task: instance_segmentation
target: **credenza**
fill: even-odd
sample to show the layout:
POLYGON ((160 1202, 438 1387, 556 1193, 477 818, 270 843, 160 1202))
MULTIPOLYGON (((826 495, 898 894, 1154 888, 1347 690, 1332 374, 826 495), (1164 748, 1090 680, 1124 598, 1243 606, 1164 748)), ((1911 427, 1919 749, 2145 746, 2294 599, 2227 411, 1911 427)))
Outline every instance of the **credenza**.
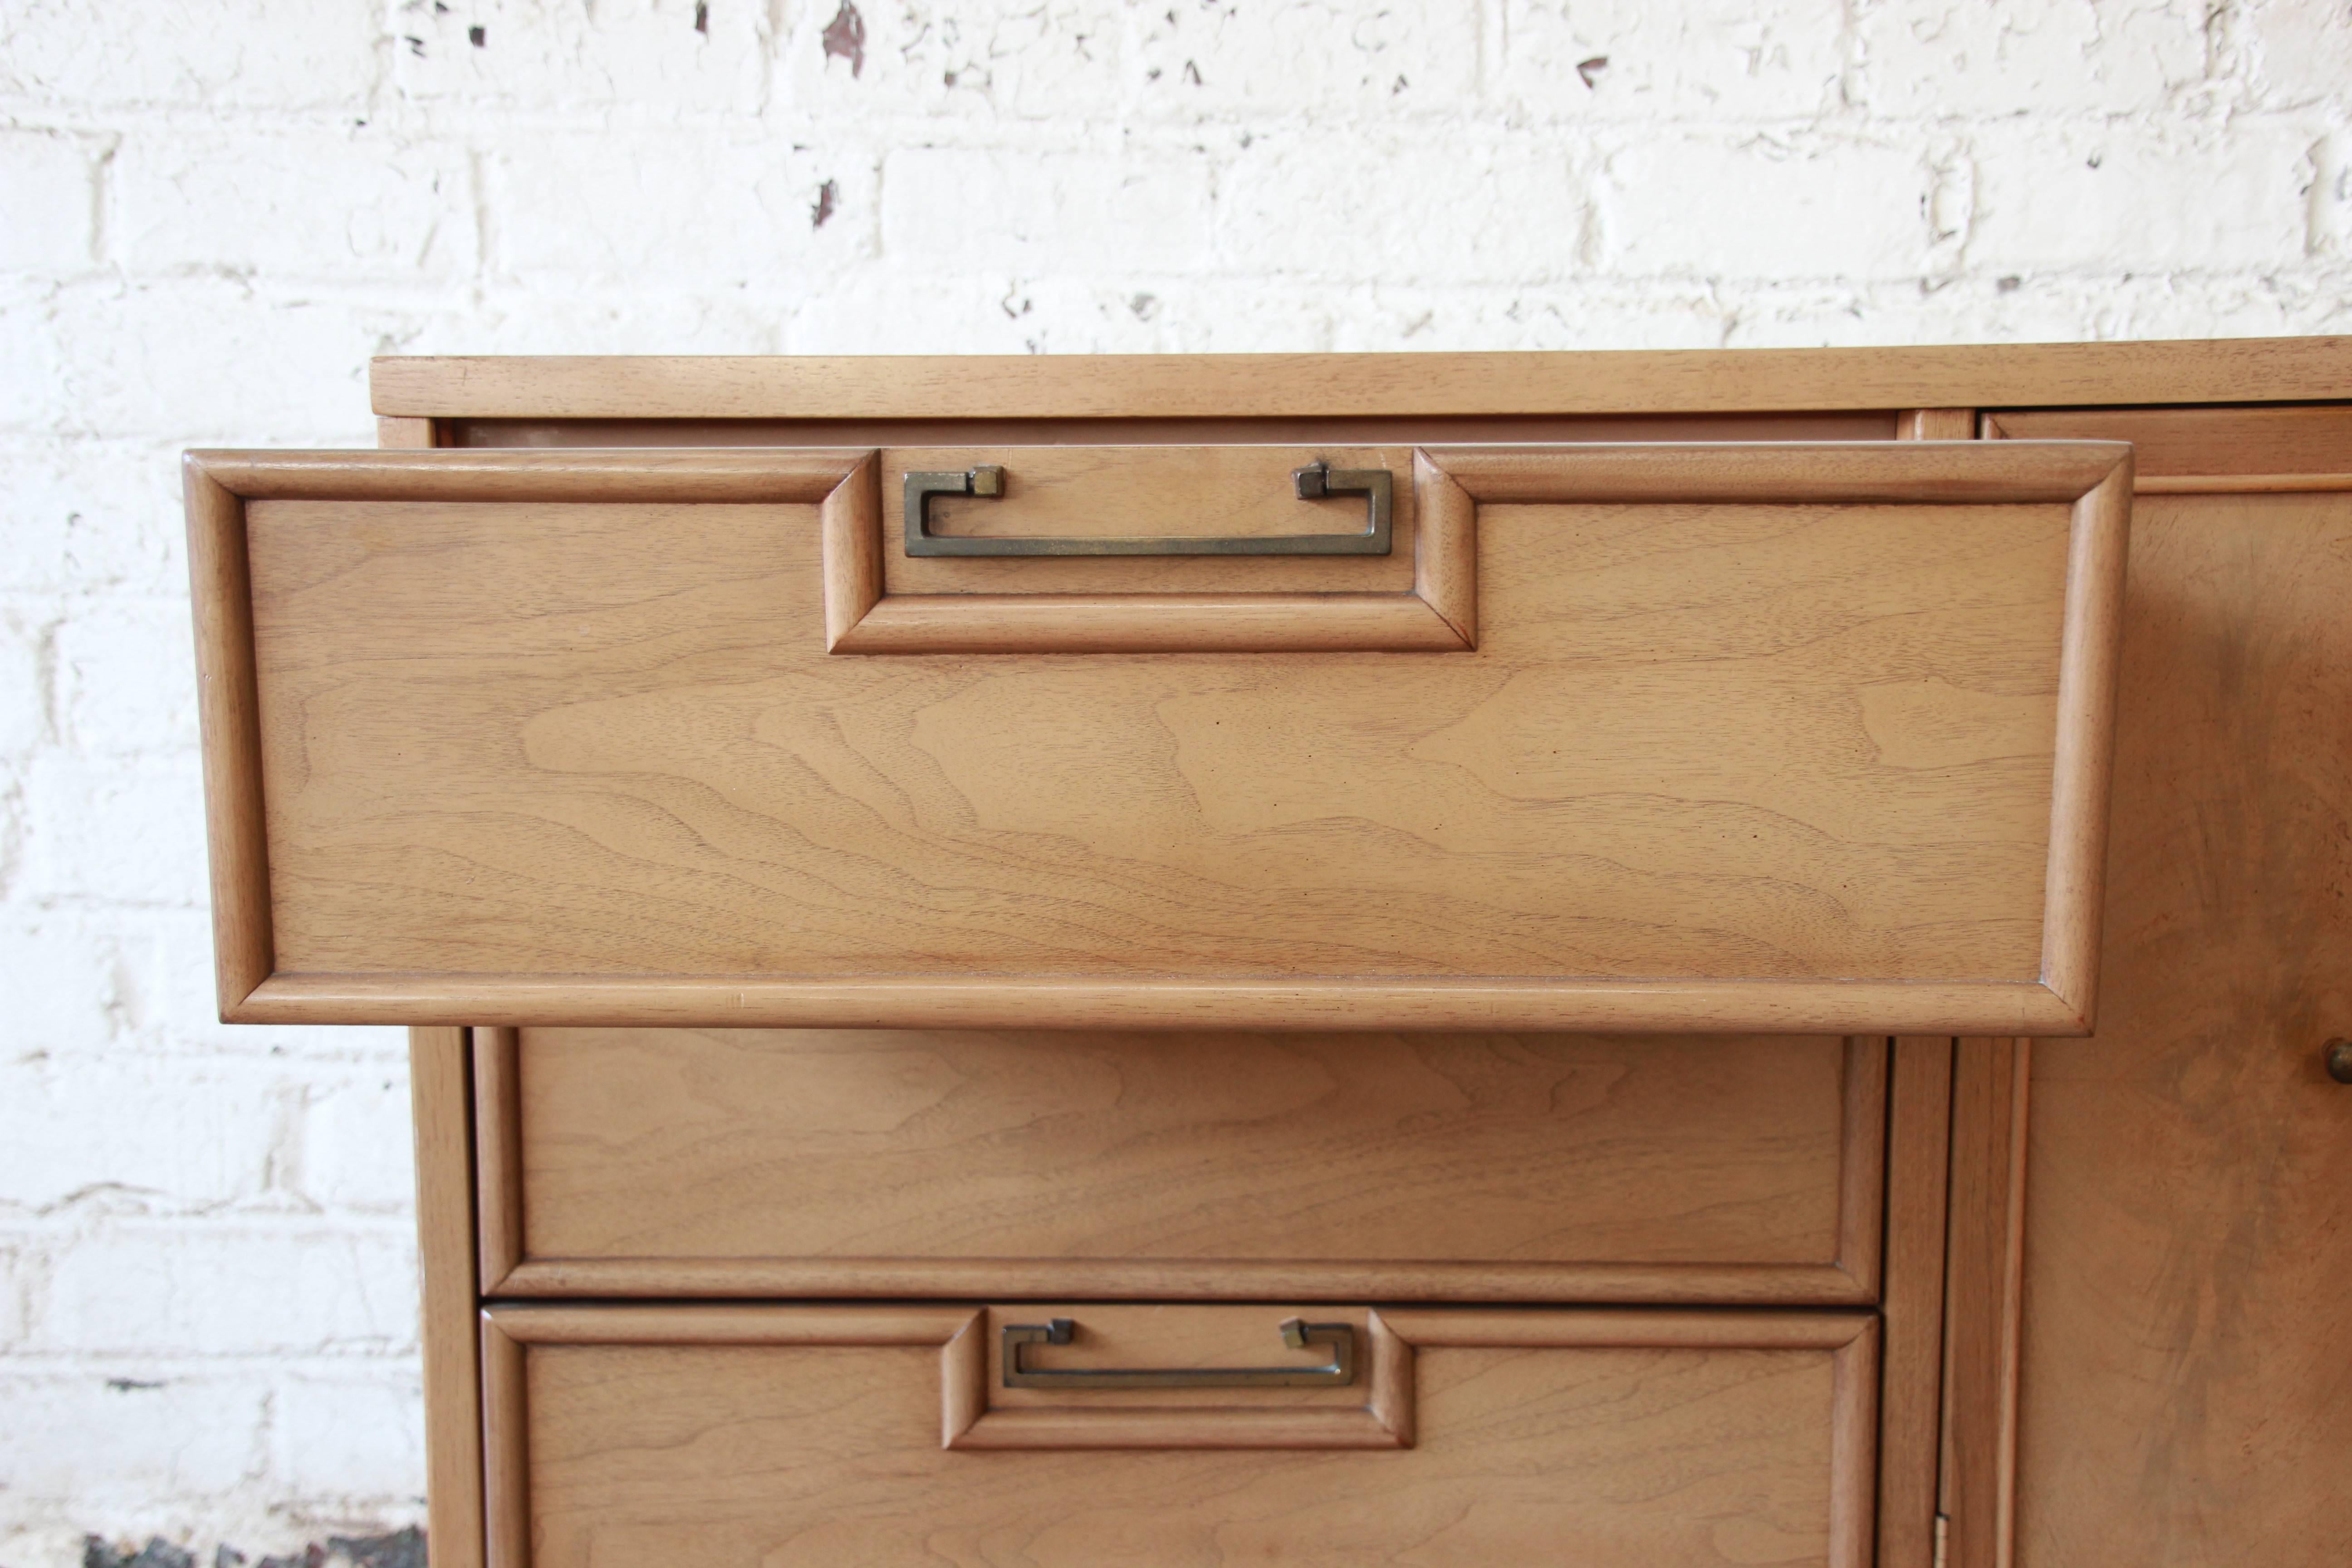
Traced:
POLYGON ((1835 1568, 2339 1562, 2352 1533, 2352 339, 1727 353, 891 359, 380 359, 375 451, 193 451, 185 462, 222 1016, 412 1027, 433 1554, 438 1568, 1823 1563, 1835 1568))

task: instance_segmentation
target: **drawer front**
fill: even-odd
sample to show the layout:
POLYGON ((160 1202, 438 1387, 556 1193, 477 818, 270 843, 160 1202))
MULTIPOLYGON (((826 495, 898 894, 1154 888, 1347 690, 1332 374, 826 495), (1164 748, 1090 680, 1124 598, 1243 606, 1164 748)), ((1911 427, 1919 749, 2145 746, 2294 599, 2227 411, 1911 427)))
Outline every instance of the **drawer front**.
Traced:
POLYGON ((484 1289, 491 1294, 681 1296, 1080 1294, 1118 1297, 1852 1302, 1876 1299, 1887 1050, 1884 1038, 749 1031, 535 1028, 477 1033, 484 1289))
POLYGON ((199 460, 191 485, 224 1007, 249 1020, 1024 1026, 1465 1027, 2079 1033, 2089 1016, 2128 448, 2092 442, 1757 447, 1345 448, 1101 448, 914 451, 657 454, 404 453, 199 460), (1360 535, 1387 493, 1394 555, 909 557, 904 497, 910 476, 955 483, 992 466, 1002 479, 924 500, 941 536, 1091 547, 1117 538, 1264 544, 1360 535))
POLYGON ((1301 1350, 1280 1342, 1288 1308, 1142 1310, 1095 1331, 1083 1307, 1030 1309, 509 1308, 485 1316, 492 1568, 659 1563, 687 1568, 1111 1564, 1490 1564, 1555 1561, 1567 1542, 1591 1560, 1649 1564, 1820 1563, 1858 1568, 1868 1561, 1877 1331, 1868 1314, 1326 1310, 1301 1350), (1066 1313, 1070 1337, 1033 1363, 1163 1380, 1171 1373, 1225 1374, 1225 1387, 1003 1389, 1004 1331, 1066 1313), (1235 1373, 1330 1367, 1344 1329, 1351 1382, 1339 1388, 1236 1386, 1235 1373))

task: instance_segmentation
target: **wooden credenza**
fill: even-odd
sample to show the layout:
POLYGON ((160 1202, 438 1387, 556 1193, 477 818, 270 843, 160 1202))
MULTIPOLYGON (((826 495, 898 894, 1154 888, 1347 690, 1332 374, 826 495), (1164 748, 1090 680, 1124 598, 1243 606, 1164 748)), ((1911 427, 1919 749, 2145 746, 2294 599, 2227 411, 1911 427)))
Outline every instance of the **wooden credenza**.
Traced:
POLYGON ((413 1026, 435 1558, 441 1568, 902 1564, 2336 1563, 2351 1540, 2352 1096, 2325 1065, 2352 998, 2352 340, 1927 351, 1022 360, 380 360, 383 451, 190 454, 188 485, 223 1016, 413 1026))

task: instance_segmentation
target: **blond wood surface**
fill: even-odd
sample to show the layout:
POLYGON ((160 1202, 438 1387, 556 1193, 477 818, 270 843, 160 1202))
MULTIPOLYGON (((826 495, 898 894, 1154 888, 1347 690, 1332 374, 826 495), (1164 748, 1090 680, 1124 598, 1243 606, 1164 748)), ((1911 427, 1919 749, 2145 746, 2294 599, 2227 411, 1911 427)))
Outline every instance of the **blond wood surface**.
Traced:
POLYGON ((215 950, 215 991, 224 1016, 276 969, 270 910, 268 830, 262 792, 260 719, 244 502, 210 476, 195 454, 183 464, 197 675, 215 950))
POLYGON ((480 1568, 483 1559, 482 1457, 473 1242, 473 1202, 466 1030, 456 1028, 411 1029, 409 1046, 422 1302, 420 1319, 425 1387, 426 1479, 430 1547, 436 1568, 480 1568))
MULTIPOLYGON (((2008 439, 2094 439, 2129 441, 2135 445, 2137 469, 2141 484, 2177 479, 2215 479, 2352 472, 2352 418, 2342 407, 2003 410, 1985 416, 1986 436, 2008 439)), ((2352 384, 2336 387, 2330 396, 2352 396, 2352 384)))
POLYGON ((475 1270, 481 1293, 496 1292, 524 1258, 526 1183, 522 1178, 518 1031, 511 1028, 481 1028, 473 1031, 472 1069, 474 1151, 472 1166, 478 1199, 475 1270))
MULTIPOLYGON (((2324 1077, 2318 1050, 2352 1016, 2352 493, 2167 498, 2142 502, 2126 610, 2104 1007, 2097 1038, 2035 1047, 2028 1199, 2018 1554, 2027 1568, 2114 1563, 2168 1568, 2221 1563, 2336 1562, 2352 1535, 2352 1489, 2339 1484, 2352 1447, 2352 1359, 2345 1353, 2352 1237, 2352 1092, 2324 1077)), ((2352 416, 2337 412, 2335 440, 2352 438, 2352 416)))
POLYGON ((1480 509, 1481 647, 1425 664, 1349 658, 824 659, 814 518, 742 497, 832 497, 855 454, 684 453, 638 475, 632 453, 207 458, 258 497, 241 514, 253 547, 278 977, 230 1004, 241 1018, 400 1017, 399 1002, 483 1024, 590 1015, 651 1022, 1034 1023, 1044 986, 1075 985, 1073 1024, 1314 1024, 1314 993, 1330 987, 1347 1024, 1788 1028, 2083 1027, 2076 994, 2042 992, 2043 950, 2080 951, 2095 879, 2059 877, 2084 834, 2052 835, 2051 771, 2082 791, 2098 745, 2052 735, 2084 710, 2076 646, 2104 634, 2079 612, 2059 678, 2060 595, 2098 602, 2082 563, 2118 560, 2115 508, 2040 500, 2113 468, 2113 450, 2016 442, 1814 448, 1433 452, 1480 509))
POLYGON ((1978 415, 1973 408, 1945 407, 1904 410, 1896 418, 1895 438, 1906 440, 1968 440, 1978 437, 1978 415))
POLYGON ((1499 442, 1796 441, 1888 440, 1895 435, 1895 417, 1885 409, 1810 412, 1625 416, 1095 418, 712 419, 687 417, 632 419, 459 419, 436 422, 445 447, 542 449, 570 447, 895 447, 985 445, 1176 445, 1274 443, 1334 445, 1499 442))
POLYGON ((1105 1296, 1867 1301, 1876 1296, 1885 1081, 1885 1041, 1773 1037, 1659 1039, 1491 1036, 1043 1034, 592 1030, 544 1028, 483 1059, 483 1234, 528 1214, 526 1244, 485 1275, 512 1295, 992 1294, 1066 1291, 1105 1296))
POLYGON ((1963 1038, 1956 1043, 1953 1080, 1942 1418, 1944 1434, 1940 1500, 1948 1568, 2008 1568, 2014 1560, 2027 1110, 2031 1042, 2020 1039, 1963 1038))
POLYGON ((386 416, 376 419, 379 449, 398 450, 429 449, 440 444, 436 421, 428 418, 386 416))
POLYGON ((1391 557, 1294 561, 1183 558, 965 560, 908 559, 904 552, 903 479, 908 470, 953 471, 992 460, 1008 468, 1007 496, 993 501, 942 502, 963 532, 1188 536, 1339 530, 1360 525, 1365 501, 1352 496, 1310 504, 1286 496, 1292 471, 1319 455, 1313 447, 1006 447, 891 450, 880 454, 878 495, 857 502, 856 526, 873 531, 870 542, 829 516, 824 527, 827 651, 843 654, 946 654, 1385 651, 1455 652, 1476 644, 1475 510, 1427 457, 1403 448, 1339 449, 1333 462, 1391 470, 1402 525, 1391 557), (864 601, 837 586, 872 559, 882 562, 882 598, 864 601), (835 566, 835 552, 860 565, 835 566))
POLYGON ((1768 410, 2276 401, 2344 397, 2352 388, 2352 338, 2301 338, 1902 348, 1588 353, 737 358, 706 357, 377 358, 371 366, 373 402, 377 414, 467 417, 883 418, 1437 415, 1768 410))
MULTIPOLYGON (((613 1562, 909 1564, 928 1561, 1037 1565, 1118 1562, 1484 1564, 1553 1561, 1566 1542, 1602 1561, 1679 1564, 1820 1562, 1852 1568, 1867 1563, 1875 1322, 1867 1313, 1384 1312, 1415 1382, 1414 1447, 1388 1452, 1220 1451, 943 1452, 937 1444, 947 1347, 965 1326, 949 1314, 919 1343, 895 1328, 862 1343, 837 1330, 802 1342, 790 1322, 803 1308, 733 1309, 734 1337, 593 1327, 606 1309, 494 1309, 485 1319, 491 1359, 510 1370, 489 1415, 503 1447, 499 1568, 613 1562), (554 1322, 582 1325, 550 1342, 554 1322)), ((640 1309, 636 1319, 692 1317, 709 1309, 640 1309)))
POLYGON ((1932 1568, 1936 1551, 1942 1438, 1943 1329, 1953 1044, 1948 1037, 1914 1037, 1894 1040, 1889 1099, 1885 1277, 1882 1310, 1884 1331, 1877 1552, 1878 1568, 1932 1568))

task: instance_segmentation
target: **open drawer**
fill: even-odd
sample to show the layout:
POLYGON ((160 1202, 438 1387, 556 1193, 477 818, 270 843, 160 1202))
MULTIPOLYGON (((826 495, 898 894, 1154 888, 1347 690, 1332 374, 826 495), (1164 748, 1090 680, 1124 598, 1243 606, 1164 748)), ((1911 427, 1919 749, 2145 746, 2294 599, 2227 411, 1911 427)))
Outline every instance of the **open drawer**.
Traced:
POLYGON ((2090 1026, 2130 448, 2109 442, 1637 446, 191 454, 187 468, 223 1014, 243 1021, 962 1026, 1406 1027, 2073 1034, 2090 1026))
POLYGON ((493 1308, 483 1317, 490 1568, 585 1568, 604 1563, 901 1568, 929 1563, 1089 1568, 1103 1564, 1486 1565, 1572 1561, 1683 1565, 1804 1563, 1858 1568, 1870 1562, 1878 1325, 1869 1313, 1449 1310, 1073 1306, 493 1308))

